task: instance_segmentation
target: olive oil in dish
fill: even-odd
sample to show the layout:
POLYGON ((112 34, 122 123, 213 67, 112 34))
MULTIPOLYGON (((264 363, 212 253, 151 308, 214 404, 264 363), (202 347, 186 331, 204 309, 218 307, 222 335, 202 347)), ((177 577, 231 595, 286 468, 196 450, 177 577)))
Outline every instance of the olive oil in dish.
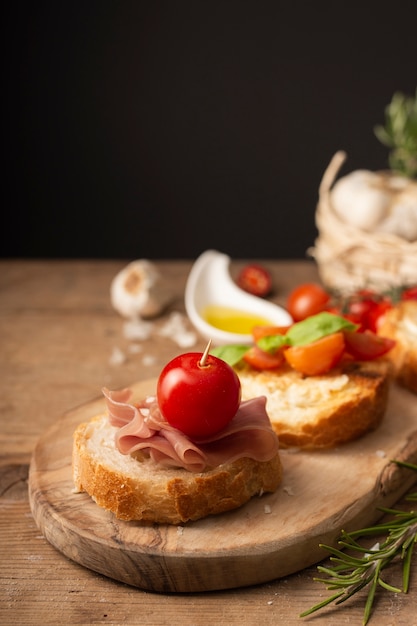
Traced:
POLYGON ((203 318, 211 325, 221 330, 238 334, 250 334, 253 327, 258 325, 267 326, 272 325, 271 321, 260 316, 229 307, 218 305, 208 305, 203 312, 203 318))

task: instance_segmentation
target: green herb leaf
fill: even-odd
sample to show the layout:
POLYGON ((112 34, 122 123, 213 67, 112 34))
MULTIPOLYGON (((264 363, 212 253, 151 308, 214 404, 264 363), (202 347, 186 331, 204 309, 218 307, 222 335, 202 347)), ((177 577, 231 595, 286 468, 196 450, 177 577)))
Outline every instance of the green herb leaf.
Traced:
MULTIPOLYGON (((412 510, 408 512, 380 507, 379 510, 392 515, 393 519, 375 526, 348 533, 343 530, 338 544, 343 549, 319 544, 330 553, 330 561, 337 564, 332 567, 318 566, 316 570, 327 575, 327 578, 315 578, 316 581, 326 584, 328 590, 339 590, 334 594, 302 613, 299 617, 305 617, 333 603, 338 606, 350 598, 360 590, 367 588, 367 594, 364 612, 363 625, 367 624, 371 615, 378 586, 387 591, 397 593, 408 593, 413 548, 417 543, 417 511, 412 510), (402 587, 396 587, 385 582, 382 578, 382 571, 398 560, 402 561, 402 587), (356 537, 379 536, 385 534, 387 538, 370 549, 363 547, 356 541, 356 537), (343 550, 352 550, 360 556, 355 556, 343 550)), ((417 465, 398 461, 393 461, 399 465, 417 472, 417 465)), ((412 494, 410 500, 414 500, 416 494, 412 494)))
POLYGON ((260 349, 266 352, 274 353, 281 348, 289 344, 288 335, 272 335, 266 336, 261 338, 257 343, 260 349))
POLYGON ((226 362, 232 367, 241 361, 244 355, 250 348, 249 346, 245 345, 225 345, 223 346, 218 346, 211 349, 210 353, 226 362))
POLYGON ((322 312, 318 314, 305 319, 292 325, 286 335, 276 335, 264 337, 258 341, 258 345, 261 349, 268 352, 272 352, 286 345, 291 346, 299 346, 308 344, 318 340, 330 334, 344 330, 355 331, 357 326, 343 317, 327 312, 322 312))
POLYGON ((382 143, 391 149, 389 156, 389 164, 391 169, 410 178, 417 178, 417 89, 414 97, 409 97, 400 92, 394 93, 391 101, 385 110, 385 126, 379 125, 374 128, 375 135, 382 143))
POLYGON ((345 318, 328 312, 322 312, 293 325, 288 331, 287 336, 291 345, 305 345, 318 340, 330 334, 344 330, 355 331, 357 326, 345 318))

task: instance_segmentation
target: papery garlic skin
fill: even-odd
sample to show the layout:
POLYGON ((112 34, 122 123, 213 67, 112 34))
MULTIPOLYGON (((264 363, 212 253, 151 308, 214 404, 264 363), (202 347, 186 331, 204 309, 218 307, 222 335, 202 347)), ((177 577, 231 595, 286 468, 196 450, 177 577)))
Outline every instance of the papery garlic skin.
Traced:
POLYGON ((356 170, 338 180, 331 191, 331 200, 334 211, 342 221, 366 232, 380 232, 393 234, 408 241, 417 241, 417 183, 412 180, 387 172, 376 173, 366 170, 356 170))
POLYGON ((159 279, 159 275, 154 265, 148 261, 143 259, 131 262, 116 275, 112 281, 110 289, 111 303, 115 310, 122 316, 129 319, 133 319, 141 316, 150 299, 153 288, 159 279))
POLYGON ((405 190, 398 194, 391 206, 389 213, 385 219, 376 227, 375 231, 394 234, 410 242, 417 240, 417 183, 410 183, 405 190))
POLYGON ((381 221, 387 215, 390 203, 390 199, 384 188, 381 187, 381 182, 379 176, 372 172, 365 170, 356 170, 341 178, 336 182, 331 193, 332 203, 335 211, 340 219, 354 226, 363 230, 370 231, 374 229, 381 221))

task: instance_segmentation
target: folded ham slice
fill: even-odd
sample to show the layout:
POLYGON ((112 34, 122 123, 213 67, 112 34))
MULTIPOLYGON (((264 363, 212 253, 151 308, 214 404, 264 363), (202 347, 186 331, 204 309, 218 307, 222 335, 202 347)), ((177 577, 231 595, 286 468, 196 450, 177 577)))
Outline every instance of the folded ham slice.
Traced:
POLYGON ((278 451, 278 439, 272 428, 266 409, 266 397, 262 396, 242 402, 235 416, 223 430, 209 438, 194 441, 164 420, 155 397, 150 396, 137 403, 131 403, 132 393, 130 389, 114 391, 103 388, 103 392, 107 405, 110 423, 118 429, 115 436, 116 445, 122 454, 131 454, 138 451, 148 455, 156 462, 165 466, 181 467, 193 472, 201 472, 241 458, 251 458, 257 461, 270 461, 278 451))

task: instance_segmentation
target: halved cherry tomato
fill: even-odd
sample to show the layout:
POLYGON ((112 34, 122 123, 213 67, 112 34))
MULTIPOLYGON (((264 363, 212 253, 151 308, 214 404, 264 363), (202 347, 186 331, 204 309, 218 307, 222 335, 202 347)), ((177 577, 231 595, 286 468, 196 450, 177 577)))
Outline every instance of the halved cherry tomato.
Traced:
POLYGON ((265 297, 270 294, 272 287, 272 279, 268 270, 262 266, 257 264, 249 264, 243 268, 238 277, 237 280, 238 285, 244 290, 258 297, 265 297))
POLYGON ((371 331, 365 330, 364 332, 358 333, 359 332, 344 331, 346 350, 353 357, 360 360, 371 360, 379 357, 385 354, 394 347, 396 342, 393 339, 377 335, 371 331))
POLYGON ((281 366, 285 361, 282 349, 272 354, 262 350, 256 345, 250 348, 243 356, 244 361, 254 368, 260 370, 266 370, 275 369, 281 366))
POLYGON ((359 331, 362 332, 367 329, 376 332, 381 317, 388 309, 392 307, 392 302, 388 299, 371 292, 363 290, 352 296, 343 306, 343 311, 342 315, 359 326, 359 331))
POLYGON ((325 309, 330 299, 329 293, 321 286, 315 283, 305 283, 295 288, 289 295, 287 302, 287 309, 294 321, 300 321, 308 317, 319 313, 325 309))
POLYGON ((267 336, 280 335, 285 335, 291 326, 253 326, 251 333, 255 342, 257 342, 262 338, 267 336))
POLYGON ((292 346, 284 350, 284 357, 292 368, 306 375, 312 376, 326 373, 340 361, 343 355, 345 348, 344 332, 337 332, 326 336, 310 344, 299 346, 292 346))
POLYGON ((386 312, 393 307, 392 302, 386 299, 384 299, 379 302, 374 304, 376 305, 371 308, 367 315, 366 322, 366 328, 376 333, 378 328, 382 321, 382 319, 386 312))

